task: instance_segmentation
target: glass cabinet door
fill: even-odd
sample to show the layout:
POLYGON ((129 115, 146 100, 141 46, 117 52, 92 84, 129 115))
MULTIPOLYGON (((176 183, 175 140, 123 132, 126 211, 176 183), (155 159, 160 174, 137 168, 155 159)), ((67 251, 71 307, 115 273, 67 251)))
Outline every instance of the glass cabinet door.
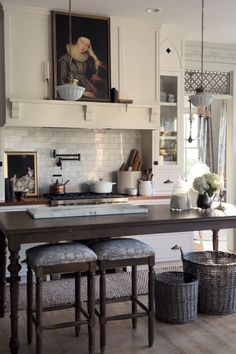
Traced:
POLYGON ((160 125, 159 148, 159 165, 177 165, 178 160, 177 151, 178 137, 177 133, 178 125, 178 104, 177 106, 178 98, 178 76, 161 75, 160 81, 161 85, 160 96, 160 125))

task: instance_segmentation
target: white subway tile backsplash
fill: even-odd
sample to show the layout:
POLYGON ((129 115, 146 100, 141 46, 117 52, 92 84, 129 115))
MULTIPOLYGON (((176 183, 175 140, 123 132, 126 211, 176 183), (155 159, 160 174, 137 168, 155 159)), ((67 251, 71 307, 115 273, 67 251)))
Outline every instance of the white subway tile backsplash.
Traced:
POLYGON ((68 192, 79 191, 84 191, 89 189, 87 183, 89 180, 101 178, 115 181, 116 172, 127 158, 131 149, 141 150, 141 135, 140 131, 134 130, 90 130, 68 129, 40 128, 12 128, 8 127, 4 129, 4 151, 37 151, 38 159, 38 171, 40 194, 48 192, 49 187, 51 180, 53 174, 62 174, 64 181, 70 179, 66 189, 68 192), (54 148, 57 154, 81 154, 81 161, 62 161, 62 170, 56 166, 56 160, 52 156, 54 148))

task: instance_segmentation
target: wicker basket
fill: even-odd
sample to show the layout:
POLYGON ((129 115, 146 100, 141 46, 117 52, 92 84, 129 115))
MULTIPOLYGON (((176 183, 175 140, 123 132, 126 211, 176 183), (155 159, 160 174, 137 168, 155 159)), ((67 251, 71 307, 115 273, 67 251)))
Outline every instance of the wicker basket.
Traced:
POLYGON ((205 251, 203 252, 194 252, 186 254, 182 254, 182 258, 184 271, 189 272, 198 273, 199 279, 198 311, 203 313, 212 314, 228 314, 236 312, 236 255, 227 252, 211 251, 205 251))
POLYGON ((164 272, 156 275, 155 282, 155 295, 156 317, 160 321, 177 324, 181 324, 190 322, 194 321, 197 317, 198 284, 198 280, 194 275, 182 272, 170 271, 172 272, 164 272))

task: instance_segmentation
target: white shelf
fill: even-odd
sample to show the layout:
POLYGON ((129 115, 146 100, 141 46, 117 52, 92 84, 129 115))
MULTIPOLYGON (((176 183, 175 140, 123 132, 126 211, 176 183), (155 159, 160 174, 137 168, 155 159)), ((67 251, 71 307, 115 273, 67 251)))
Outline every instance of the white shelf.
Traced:
POLYGON ((157 129, 159 126, 159 110, 157 104, 132 104, 101 102, 72 101, 37 99, 10 98, 10 118, 7 119, 6 126, 50 127, 73 128, 102 129, 157 129))

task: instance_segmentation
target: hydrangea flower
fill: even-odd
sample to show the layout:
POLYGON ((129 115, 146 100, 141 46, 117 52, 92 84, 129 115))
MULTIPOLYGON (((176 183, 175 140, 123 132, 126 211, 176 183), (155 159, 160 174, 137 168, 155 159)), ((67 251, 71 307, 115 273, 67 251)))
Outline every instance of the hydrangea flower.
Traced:
POLYGON ((193 182, 193 189, 199 193, 199 194, 203 194, 206 192, 211 197, 219 190, 223 188, 224 182, 222 178, 218 175, 214 173, 207 173, 203 175, 195 178, 193 182))

